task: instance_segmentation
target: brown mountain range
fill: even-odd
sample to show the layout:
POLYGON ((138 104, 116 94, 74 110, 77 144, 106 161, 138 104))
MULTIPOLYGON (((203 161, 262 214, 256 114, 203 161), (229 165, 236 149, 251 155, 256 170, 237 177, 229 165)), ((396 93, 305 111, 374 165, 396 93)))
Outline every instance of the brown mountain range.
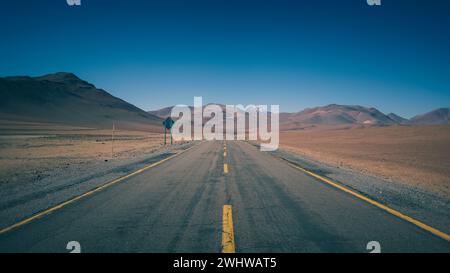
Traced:
POLYGON ((148 113, 123 100, 113 96, 104 90, 100 89, 70 73, 61 73, 63 72, 39 77, 10 77, 0 78, 0 91, 2 99, 0 101, 0 119, 7 120, 59 123, 69 125, 97 128, 111 128, 113 122, 116 122, 118 127, 122 129, 150 130, 157 127, 160 131, 162 118, 148 113))
MULTIPOLYGON (((100 89, 70 73, 62 72, 38 77, 8 77, 0 78, 0 91, 2 99, 0 103, 0 119, 7 120, 42 122, 49 122, 97 128, 110 128, 113 122, 117 122, 120 128, 129 129, 160 131, 162 119, 170 115, 171 107, 167 107, 159 110, 146 112, 123 100, 113 96, 104 90, 100 89)), ((310 108, 294 113, 280 113, 280 125, 283 130, 295 130, 324 125, 355 126, 385 126, 399 124, 415 124, 419 125, 436 124, 450 124, 450 108, 441 108, 408 120, 393 113, 387 115, 374 108, 356 106, 331 104, 326 106, 310 108)), ((224 109, 224 105, 219 105, 224 109)))
MULTIPOLYGON (((343 105, 332 104, 325 106, 305 109, 303 111, 291 113, 280 113, 280 124, 282 129, 287 130, 303 129, 321 125, 330 126, 380 126, 416 124, 421 125, 446 124, 450 123, 449 108, 443 108, 435 110, 423 115, 419 115, 409 120, 393 113, 385 114, 373 107, 366 107, 355 105, 343 105)), ((168 107, 153 111, 149 111, 149 113, 165 118, 170 115, 172 107, 168 107)), ((219 105, 223 108, 225 106, 219 105)))

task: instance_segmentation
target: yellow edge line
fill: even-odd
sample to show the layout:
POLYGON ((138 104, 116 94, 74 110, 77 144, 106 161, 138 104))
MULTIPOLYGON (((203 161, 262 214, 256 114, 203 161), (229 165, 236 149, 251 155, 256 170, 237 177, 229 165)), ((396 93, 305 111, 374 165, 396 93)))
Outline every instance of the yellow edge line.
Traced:
POLYGON ((32 216, 3 229, 0 230, 0 234, 5 233, 22 226, 47 215, 62 208, 83 198, 93 194, 124 180, 131 177, 141 173, 149 169, 159 165, 187 151, 193 148, 195 145, 187 149, 177 153, 162 160, 140 169, 134 172, 114 180, 106 183, 92 190, 63 202, 55 206, 38 213, 32 216))
POLYGON ((375 206, 389 213, 402 219, 415 225, 420 228, 429 232, 445 240, 450 242, 450 235, 447 234, 437 229, 430 226, 411 217, 403 214, 396 210, 390 208, 349 189, 335 183, 321 176, 307 170, 292 163, 288 163, 290 166, 302 171, 309 175, 322 181, 332 186, 350 194, 375 206))
POLYGON ((224 205, 223 208, 222 234, 222 253, 235 253, 234 231, 233 227, 232 212, 232 206, 230 205, 224 205))

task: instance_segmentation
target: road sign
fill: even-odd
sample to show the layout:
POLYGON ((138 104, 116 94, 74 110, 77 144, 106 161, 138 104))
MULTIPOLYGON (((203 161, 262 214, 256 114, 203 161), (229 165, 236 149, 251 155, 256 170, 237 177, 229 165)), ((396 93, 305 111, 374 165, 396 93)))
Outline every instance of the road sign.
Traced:
POLYGON ((166 118, 163 122, 163 126, 164 124, 165 128, 170 130, 175 122, 171 117, 166 118))
POLYGON ((162 124, 163 124, 164 128, 164 145, 166 145, 166 131, 169 130, 170 132, 171 144, 173 144, 172 132, 171 129, 173 125, 176 122, 170 117, 169 117, 165 119, 162 124))

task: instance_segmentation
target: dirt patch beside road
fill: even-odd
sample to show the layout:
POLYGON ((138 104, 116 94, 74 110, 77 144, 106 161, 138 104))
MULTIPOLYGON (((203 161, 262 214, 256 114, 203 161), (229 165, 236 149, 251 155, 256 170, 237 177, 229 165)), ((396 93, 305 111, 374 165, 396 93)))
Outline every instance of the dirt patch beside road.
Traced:
POLYGON ((294 131, 282 132, 280 138, 282 147, 289 151, 329 164, 354 169, 361 172, 376 175, 389 180, 394 180, 404 184, 424 189, 445 196, 450 196, 450 125, 441 125, 439 126, 400 126, 338 129, 294 131))
POLYGON ((4 135, 0 137, 0 185, 6 183, 26 183, 39 181, 46 177, 51 176, 74 165, 108 164, 108 162, 137 157, 146 154, 154 152, 162 146, 163 140, 163 136, 159 134, 128 131, 115 131, 114 144, 112 142, 111 131, 103 130, 62 130, 58 131, 40 132, 45 134, 31 135, 4 135))

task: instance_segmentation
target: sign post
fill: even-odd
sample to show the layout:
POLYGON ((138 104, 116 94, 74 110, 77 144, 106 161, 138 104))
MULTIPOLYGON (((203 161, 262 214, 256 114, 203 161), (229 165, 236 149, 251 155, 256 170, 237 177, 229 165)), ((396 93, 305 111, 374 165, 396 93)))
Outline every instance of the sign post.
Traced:
POLYGON ((112 140, 111 144, 112 142, 111 147, 111 158, 114 158, 114 146, 115 130, 115 123, 113 120, 112 134, 111 139, 112 140))
POLYGON ((166 130, 168 129, 170 133, 171 146, 173 144, 172 131, 172 127, 175 122, 171 117, 169 117, 165 119, 162 124, 163 124, 164 128, 164 144, 165 146, 167 142, 166 139, 166 130))

